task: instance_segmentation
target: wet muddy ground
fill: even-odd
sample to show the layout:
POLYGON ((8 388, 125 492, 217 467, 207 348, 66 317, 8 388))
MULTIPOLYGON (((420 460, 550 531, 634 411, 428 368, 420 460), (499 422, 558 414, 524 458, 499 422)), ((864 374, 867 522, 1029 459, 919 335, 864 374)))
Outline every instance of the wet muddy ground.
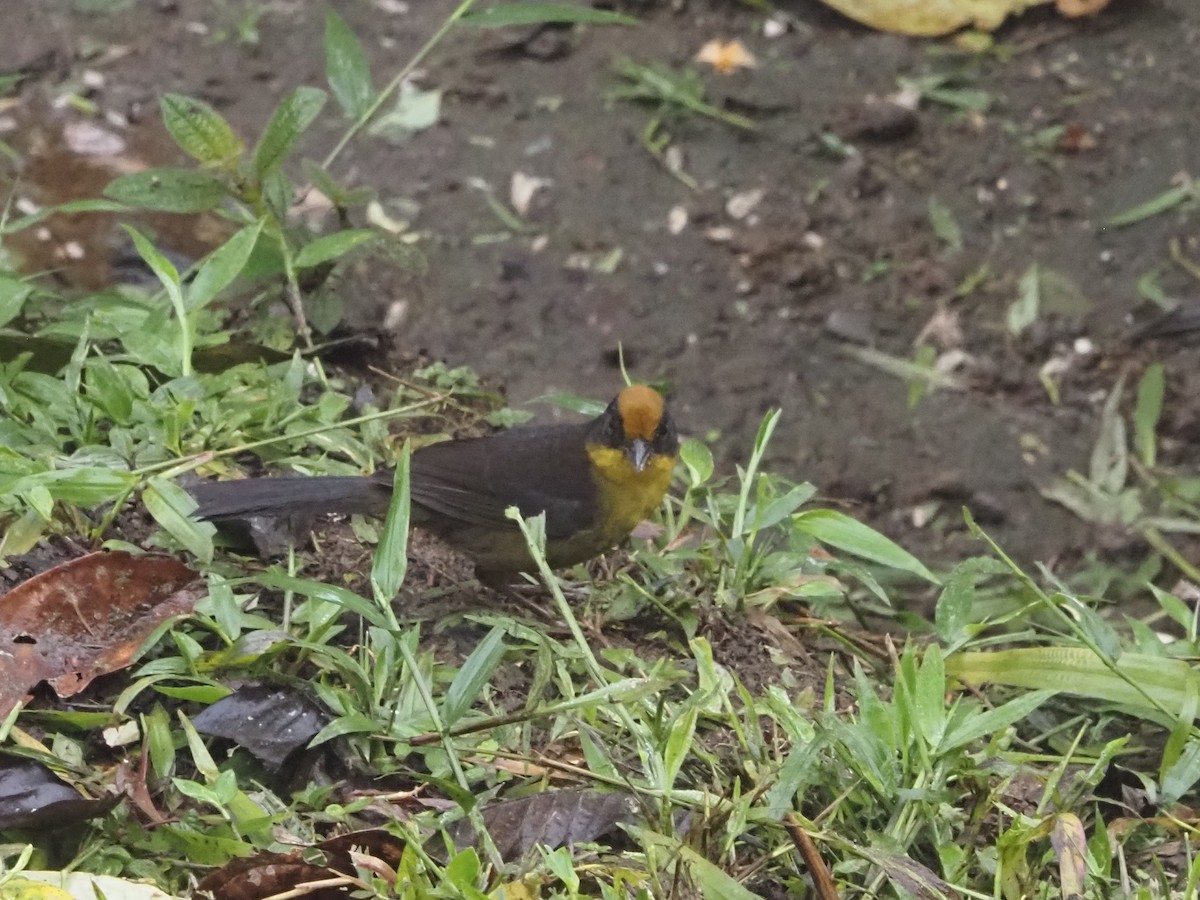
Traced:
MULTIPOLYGON (((990 51, 874 33, 805 0, 777 4, 787 28, 764 31, 764 15, 729 0, 636 4, 641 26, 523 33, 455 30, 420 69, 419 85, 443 90, 440 122, 399 145, 363 136, 341 157, 334 174, 371 189, 419 232, 429 269, 423 274, 380 267, 346 281, 348 320, 359 328, 388 328, 394 347, 473 367, 520 403, 552 390, 605 397, 619 384, 618 346, 633 376, 667 382, 683 429, 713 437, 725 471, 747 456, 763 413, 782 406, 783 417, 768 454, 768 468, 819 485, 826 500, 878 525, 932 563, 979 551, 962 526, 962 505, 1023 560, 1074 560, 1096 544, 1119 553, 1128 547, 1042 497, 1039 490, 1069 468, 1085 470, 1105 395, 1123 371, 1135 379, 1152 359, 1168 367, 1162 462, 1195 467, 1200 424, 1200 367, 1185 334, 1136 343, 1137 324, 1157 313, 1146 292, 1200 308, 1200 284, 1185 263, 1200 260, 1197 206, 1185 204, 1122 229, 1105 225, 1106 218, 1155 197, 1200 168, 1200 7, 1190 0, 1117 0, 1095 20, 1069 21, 1035 10, 1001 30, 990 51), (759 65, 725 76, 700 68, 710 103, 755 122, 753 132, 693 114, 665 118, 675 174, 642 145, 654 109, 611 99, 619 60, 681 69, 711 39, 741 38, 759 65), (910 407, 910 386, 863 350, 909 360, 924 343, 958 385, 928 392, 910 407), (525 212, 526 232, 507 231, 480 186, 507 201, 515 173, 546 180, 525 212), (1045 313, 1016 337, 1006 323, 1024 274, 1040 266, 1045 313), (906 84, 923 98, 914 111, 879 104, 906 84)), ((279 98, 299 84, 324 85, 323 5, 300 2, 224 3, 178 0, 86 4, 10 2, 0 43, 4 69, 31 75, 5 107, 6 141, 22 148, 23 194, 47 203, 132 157, 156 164, 182 162, 157 132, 157 95, 168 90, 206 99, 248 136, 258 133, 279 98), (62 128, 90 120, 124 139, 123 148, 75 170, 57 162, 37 173, 62 128), (92 111, 52 103, 70 89, 90 99, 92 111)), ((392 77, 458 3, 450 0, 333 4, 366 43, 378 84, 392 77)), ((311 133, 306 154, 318 159, 345 129, 330 108, 311 133)), ((189 223, 173 239, 182 252, 196 252, 208 237, 189 223)), ((60 248, 69 238, 61 222, 41 237, 60 248)), ((105 256, 81 240, 85 257, 105 256)))

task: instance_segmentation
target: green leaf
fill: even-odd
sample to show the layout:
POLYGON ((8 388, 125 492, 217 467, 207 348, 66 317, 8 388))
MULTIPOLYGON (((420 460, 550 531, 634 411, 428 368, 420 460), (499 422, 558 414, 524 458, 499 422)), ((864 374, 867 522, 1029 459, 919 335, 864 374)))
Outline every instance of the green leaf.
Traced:
POLYGON ((27 476, 17 481, 11 489, 14 494, 24 494, 29 491, 44 491, 48 500, 56 500, 83 507, 88 507, 111 501, 128 491, 136 482, 136 477, 130 473, 112 469, 90 466, 83 466, 75 468, 58 469, 27 476))
POLYGON ((1035 262, 1029 266, 1019 281, 1018 298, 1008 308, 1006 321, 1009 332, 1017 337, 1037 320, 1040 310, 1040 281, 1038 267, 1035 262))
POLYGON ((410 484, 409 477, 411 454, 411 448, 407 443, 396 465, 393 480, 393 494, 381 536, 373 562, 371 578, 376 600, 390 609, 391 600, 398 594, 407 572, 407 550, 410 515, 410 484))
POLYGON ((943 754, 1005 729, 1026 717, 1057 692, 1053 688, 1034 691, 1016 698, 1000 706, 969 716, 945 735, 945 739, 937 749, 943 754))
POLYGON ((505 628, 496 625, 466 659, 447 690, 442 705, 442 725, 447 728, 452 727, 471 707, 478 698, 484 686, 488 683, 502 659, 507 649, 504 644, 505 628))
POLYGON ((930 750, 938 748, 944 736, 947 725, 944 664, 941 647, 936 643, 929 646, 920 665, 916 670, 912 694, 912 713, 914 721, 930 750))
POLYGON ((693 742, 700 706, 696 701, 700 694, 693 694, 691 701, 685 704, 681 712, 676 716, 668 730, 666 745, 663 752, 664 783, 660 788, 665 792, 671 791, 674 787, 679 773, 686 759, 695 752, 693 742))
POLYGON ((1099 435, 1090 459, 1089 481, 1103 492, 1112 495, 1119 493, 1125 485, 1128 472, 1128 450, 1125 423, 1120 411, 1120 403, 1124 388, 1124 376, 1122 375, 1109 393, 1102 410, 1099 435))
POLYGON ((275 570, 270 570, 255 575, 255 581, 264 586, 284 591, 289 591, 324 602, 334 604, 361 617, 369 623, 386 630, 390 626, 379 608, 364 598, 344 588, 287 575, 275 570))
POLYGON ((238 231, 208 257, 200 267, 188 289, 186 297, 186 307, 190 310, 203 308, 242 273, 261 234, 264 223, 261 219, 238 231))
POLYGON ((327 99, 326 93, 319 89, 300 85, 278 105, 255 150, 253 165, 254 171, 261 179, 280 167, 303 133, 308 129, 319 114, 327 99))
POLYGON ((677 850, 685 863, 692 878, 699 888, 704 900, 760 900, 760 896, 751 891, 722 869, 688 846, 680 844, 677 850))
POLYGON ((109 184, 104 192, 107 197, 138 208, 177 213, 196 213, 211 210, 221 204, 228 195, 226 187, 218 178, 203 172, 172 168, 158 168, 121 176, 109 184))
POLYGON ((1089 649, 1081 647, 1036 647, 989 652, 979 651, 959 653, 946 660, 947 673, 969 684, 993 683, 1021 687, 1063 691, 1134 708, 1157 720, 1159 711, 1164 710, 1175 719, 1188 700, 1200 688, 1200 675, 1182 660, 1126 652, 1110 664, 1089 649))
POLYGON ((159 98, 164 125, 181 149, 200 162, 209 165, 226 166, 242 154, 244 145, 226 120, 212 107, 200 100, 178 94, 168 93, 159 98))
POLYGON ((25 302, 32 293, 34 289, 33 285, 8 273, 0 273, 0 328, 19 316, 25 302))
POLYGON ((201 523, 189 517, 196 507, 196 503, 188 493, 172 482, 159 477, 152 477, 142 495, 144 505, 156 522, 180 544, 205 564, 211 563, 213 556, 212 537, 215 529, 208 523, 201 523))
POLYGON ((349 229, 320 237, 303 246, 296 255, 294 263, 297 269, 305 269, 314 267, 338 258, 358 247, 380 240, 382 235, 372 229, 349 229))
POLYGON ((155 247, 153 243, 144 235, 132 227, 126 226, 126 230, 134 244, 137 251, 144 262, 148 265, 165 288, 179 288, 181 281, 178 271, 173 263, 155 247))
POLYGON ((1163 408, 1165 385, 1164 367, 1159 363, 1153 363, 1147 368, 1139 382, 1134 417, 1135 445, 1143 465, 1150 469, 1156 463, 1156 430, 1163 408))
POLYGON ((355 712, 338 718, 328 724, 311 740, 308 746, 315 747, 337 737, 349 734, 365 734, 380 733, 386 730, 378 721, 362 713, 355 712))
POLYGON ((375 98, 375 94, 369 64, 361 43, 343 19, 333 9, 327 9, 325 39, 326 77, 337 102, 349 118, 357 119, 368 111, 375 98))
POLYGON ((171 720, 169 715, 160 704, 156 703, 151 711, 141 717, 142 729, 146 737, 151 761, 155 774, 160 778, 167 778, 174 766, 176 753, 171 730, 171 720))
POLYGON ((1192 196, 1194 188, 1190 181, 1170 188, 1151 199, 1114 215, 1107 219, 1104 224, 1111 227, 1122 227, 1137 223, 1175 208, 1192 196))
POLYGON ((952 250, 957 251, 962 249, 963 243, 961 231, 950 209, 946 206, 935 196, 930 196, 928 204, 928 212, 930 223, 935 235, 952 250))
MULTIPOLYGON (((87 396, 116 424, 121 425, 127 424, 133 412, 134 392, 130 383, 122 371, 105 358, 99 357, 88 362, 84 375, 84 382, 87 396)), ((141 370, 132 369, 140 374, 141 370)), ((127 370, 131 367, 121 367, 127 370)))
POLYGON ((880 533, 844 514, 831 510, 811 510, 798 514, 793 521, 798 528, 821 542, 869 560, 914 574, 935 584, 939 581, 919 560, 880 533))
POLYGON ((1200 781, 1200 741, 1192 740, 1163 776, 1161 785, 1164 804, 1175 804, 1200 781))
POLYGON ((511 26, 523 26, 556 23, 566 24, 637 25, 638 19, 616 13, 583 6, 553 3, 507 3, 464 16, 459 20, 462 25, 481 28, 495 28, 511 26))
POLYGON ((685 438, 680 447, 680 458, 687 470, 690 488, 699 488, 711 478, 714 470, 713 454, 707 445, 695 438, 685 438))

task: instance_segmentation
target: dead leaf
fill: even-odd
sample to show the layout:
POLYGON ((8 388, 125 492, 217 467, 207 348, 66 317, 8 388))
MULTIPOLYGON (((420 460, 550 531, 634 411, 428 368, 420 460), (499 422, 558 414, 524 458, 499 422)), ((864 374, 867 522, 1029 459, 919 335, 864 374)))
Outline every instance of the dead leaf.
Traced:
POLYGON ((144 639, 164 620, 188 613, 203 592, 198 588, 187 589, 199 576, 174 558, 163 555, 135 556, 125 552, 99 552, 64 563, 17 586, 0 600, 0 717, 4 716, 41 680, 49 681, 59 697, 69 697, 84 689, 94 678, 129 665, 144 639))
MULTIPOLYGON (((631 822, 635 818, 636 806, 633 796, 626 793, 568 789, 548 791, 522 798, 502 801, 483 810, 483 820, 502 858, 509 860, 520 858, 537 844, 551 849, 570 844, 594 842, 615 830, 618 824, 631 822)), ((473 845, 477 837, 469 820, 463 819, 452 832, 455 845, 461 849, 473 845)))
POLYGON ((738 69, 745 68, 752 68, 757 66, 757 60, 740 40, 725 42, 717 40, 710 40, 701 47, 696 56, 696 61, 711 65, 719 74, 728 74, 738 69))
POLYGON ((312 847, 303 847, 284 853, 262 852, 250 857, 235 859, 203 878, 196 889, 196 896, 220 897, 224 900, 260 900, 277 895, 302 896, 308 900, 336 900, 347 897, 347 890, 365 886, 357 874, 357 866, 379 875, 396 872, 405 845, 402 840, 380 829, 372 829, 341 835, 321 842, 312 847), (321 887, 301 888, 312 883, 323 883, 321 887), (324 866, 316 863, 323 856, 324 866))
POLYGON ((99 799, 86 798, 75 788, 62 781, 51 769, 37 761, 13 758, 0 760, 0 829, 19 828, 38 829, 63 827, 106 815, 114 808, 121 798, 115 795, 99 799))
POLYGON ((218 737, 234 741, 262 761, 277 769, 281 767, 299 750, 305 747, 333 718, 308 696, 292 689, 265 685, 246 685, 204 709, 191 720, 199 734, 218 737))

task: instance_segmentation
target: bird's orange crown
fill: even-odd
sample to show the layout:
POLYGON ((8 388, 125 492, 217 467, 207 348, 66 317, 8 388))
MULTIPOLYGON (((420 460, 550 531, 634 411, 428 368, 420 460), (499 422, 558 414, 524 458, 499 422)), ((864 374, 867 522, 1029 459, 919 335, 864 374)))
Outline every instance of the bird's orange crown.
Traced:
POLYGON ((617 397, 617 407, 626 439, 631 440, 638 438, 645 440, 652 440, 664 415, 664 400, 658 392, 645 385, 632 385, 623 389, 617 397))

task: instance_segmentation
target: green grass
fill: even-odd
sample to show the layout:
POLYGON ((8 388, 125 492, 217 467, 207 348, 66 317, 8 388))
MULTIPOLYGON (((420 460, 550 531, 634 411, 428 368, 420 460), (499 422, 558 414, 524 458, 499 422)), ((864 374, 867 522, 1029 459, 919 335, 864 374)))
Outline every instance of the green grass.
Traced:
MULTIPOLYGON (((0 897, 35 869, 146 880, 177 896, 242 857, 272 894, 321 877, 369 896, 813 897, 827 880, 845 897, 1190 897, 1200 874, 1191 846, 1200 745, 1194 722, 1200 688, 1191 661, 1200 651, 1195 614, 1184 600, 1148 582, 1153 566, 1119 584, 1154 612, 1136 618, 1047 571, 1023 572, 979 530, 981 556, 937 572, 861 522, 813 504, 815 490, 762 470, 780 410, 763 418, 750 458, 732 473, 718 472, 704 443, 688 440, 657 536, 592 568, 556 575, 540 564, 533 599, 552 610, 542 619, 451 575, 421 583, 407 569, 429 550, 408 542, 404 440, 473 423, 518 421, 465 370, 433 366, 375 386, 375 404, 356 409, 357 378, 322 365, 308 323, 305 273, 339 265, 351 254, 393 252, 388 235, 360 229, 308 236, 289 221, 290 167, 305 127, 323 113, 324 96, 310 87, 291 93, 258 141, 247 141, 199 101, 169 95, 162 106, 171 133, 203 166, 118 180, 107 204, 216 210, 231 223, 229 240, 185 276, 140 235, 133 238, 162 287, 67 299, 12 272, 0 274, 0 327, 48 341, 0 364, 0 565, 70 542, 66 557, 101 547, 167 550, 189 560, 204 580, 192 613, 157 627, 127 667, 63 702, 41 690, 0 725, 3 758, 39 762, 71 791, 116 805, 64 807, 56 831, 24 818, 0 825, 0 897), (233 554, 188 515, 187 473, 228 476, 263 467, 317 474, 359 472, 399 462, 396 500, 386 521, 323 525, 318 549, 292 545, 268 562, 233 554), (230 365, 205 353, 264 336, 265 308, 282 297, 294 312, 298 350, 230 365), (242 707, 245 684, 270 684, 275 699, 223 739, 210 722, 242 707), (315 709, 300 745, 281 756, 260 745, 284 730, 283 713, 315 709), (264 855, 320 846, 288 877, 264 855)), ((1162 403, 1161 371, 1142 378, 1126 437, 1119 391, 1105 415, 1087 497, 1137 494, 1140 514, 1125 523, 1147 535, 1195 521, 1187 483, 1158 467, 1154 435, 1162 403)), ((380 102, 352 32, 331 15, 327 37, 330 84, 354 135, 380 102)), ((540 522, 519 522, 540 561, 540 522)), ((1150 541, 1150 557, 1183 555, 1150 541)), ((7 219, 3 234, 35 222, 7 219)))

